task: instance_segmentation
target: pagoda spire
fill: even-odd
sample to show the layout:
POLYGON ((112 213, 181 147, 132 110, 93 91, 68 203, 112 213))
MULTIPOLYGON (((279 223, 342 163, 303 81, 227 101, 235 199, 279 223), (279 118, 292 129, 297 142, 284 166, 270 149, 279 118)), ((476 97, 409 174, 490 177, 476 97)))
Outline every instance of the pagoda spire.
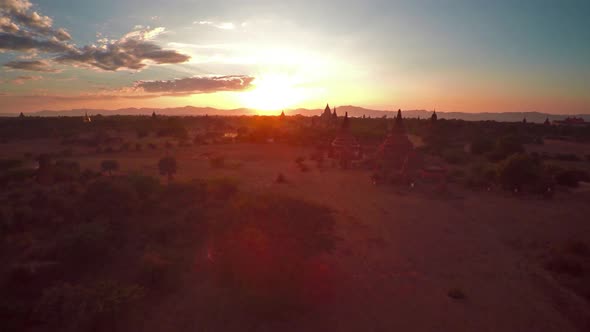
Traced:
POLYGON ((396 126, 401 127, 403 124, 403 120, 401 110, 402 109, 398 109, 397 115, 395 119, 395 122, 396 126))
POLYGON ((348 111, 347 113, 346 111, 345 116, 342 123, 342 128, 343 130, 347 130, 348 129, 350 124, 349 125, 348 111))

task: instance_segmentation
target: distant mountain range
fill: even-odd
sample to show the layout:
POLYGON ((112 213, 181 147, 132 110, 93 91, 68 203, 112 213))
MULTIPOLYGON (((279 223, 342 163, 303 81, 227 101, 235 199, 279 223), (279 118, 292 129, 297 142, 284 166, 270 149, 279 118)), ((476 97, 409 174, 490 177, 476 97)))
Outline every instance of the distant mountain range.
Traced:
MULTIPOLYGON (((77 109, 57 111, 52 111, 46 110, 25 114, 28 116, 39 116, 43 117, 60 116, 83 116, 84 114, 95 115, 100 114, 105 115, 151 115, 153 111, 160 115, 178 116, 183 115, 187 116, 216 115, 236 116, 243 115, 254 115, 258 114, 256 110, 241 108, 237 109, 225 110, 208 107, 202 107, 184 106, 186 107, 168 108, 128 108, 113 110, 91 109, 77 109)), ((518 122, 526 118, 528 122, 535 122, 539 123, 544 122, 547 118, 551 121, 564 119, 568 117, 578 117, 582 118, 586 121, 590 121, 590 114, 579 114, 561 115, 536 112, 495 112, 477 113, 455 112, 437 112, 438 119, 457 119, 471 121, 484 121, 489 120, 505 122, 518 122)), ((389 118, 394 117, 398 111, 391 111, 375 110, 354 106, 341 106, 336 108, 338 115, 343 116, 347 111, 350 117, 362 117, 363 115, 372 118, 385 116, 389 118)), ((284 112, 288 115, 302 115, 307 116, 320 115, 324 109, 301 109, 287 110, 284 112)), ((419 110, 407 110, 403 112, 404 117, 417 118, 429 118, 433 111, 419 110)), ((19 114, 9 113, 0 113, 0 117, 13 117, 19 114)))

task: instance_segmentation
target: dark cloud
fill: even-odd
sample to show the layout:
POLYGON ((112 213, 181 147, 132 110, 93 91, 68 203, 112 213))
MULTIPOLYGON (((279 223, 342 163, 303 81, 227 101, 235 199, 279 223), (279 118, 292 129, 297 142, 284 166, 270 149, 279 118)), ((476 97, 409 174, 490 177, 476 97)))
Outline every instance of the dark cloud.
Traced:
POLYGON ((70 33, 63 29, 53 29, 53 21, 50 17, 42 15, 35 11, 31 11, 32 4, 27 0, 0 0, 0 29, 5 32, 19 32, 20 34, 37 35, 49 38, 53 37, 61 41, 66 41, 71 39, 70 33))
POLYGON ((158 64, 171 64, 182 63, 187 61, 191 58, 174 50, 166 50, 151 42, 143 39, 128 38, 124 38, 113 43, 100 46, 87 46, 80 49, 70 51, 54 59, 58 62, 91 67, 107 71, 114 71, 122 69, 140 70, 146 66, 146 61, 150 61, 158 64))
MULTIPOLYGON (((173 64, 186 62, 191 58, 174 50, 166 50, 151 41, 155 37, 164 32, 164 28, 160 27, 152 29, 143 27, 129 33, 118 40, 112 41, 105 39, 97 41, 97 45, 92 45, 79 48, 68 42, 72 37, 64 28, 54 29, 52 18, 40 14, 32 10, 32 3, 28 0, 0 0, 0 50, 40 53, 52 53, 57 54, 52 61, 77 66, 88 67, 107 71, 126 70, 140 70, 146 67, 149 63, 162 64, 173 64)), ((7 67, 17 69, 35 70, 20 66, 35 65, 31 62, 27 63, 10 62, 7 67)), ((47 71, 42 69, 36 71, 47 71)))
POLYGON ((37 50, 42 52, 53 53, 60 53, 69 51, 74 48, 70 45, 65 43, 54 38, 50 39, 38 39, 29 35, 20 35, 8 33, 0 33, 0 50, 25 51, 37 50))
POLYGON ((196 77, 179 79, 162 81, 139 81, 135 83, 135 87, 149 93, 191 93, 195 94, 202 93, 211 93, 221 91, 240 91, 248 89, 252 86, 253 77, 249 76, 218 76, 214 77, 196 77))
POLYGON ((48 61, 42 60, 34 60, 32 61, 14 61, 4 64, 4 67, 11 68, 9 69, 23 70, 41 72, 58 72, 59 70, 54 69, 48 61))

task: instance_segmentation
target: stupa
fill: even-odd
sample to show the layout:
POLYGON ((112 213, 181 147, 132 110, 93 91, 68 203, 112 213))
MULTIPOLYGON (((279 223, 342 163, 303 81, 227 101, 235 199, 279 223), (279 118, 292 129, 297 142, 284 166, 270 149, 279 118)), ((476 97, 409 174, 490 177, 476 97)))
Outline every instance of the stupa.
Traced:
POLYGON ((352 134, 349 129, 350 124, 349 122, 348 113, 346 113, 342 123, 341 127, 331 145, 332 152, 331 154, 333 159, 339 160, 341 167, 345 168, 349 166, 351 160, 355 160, 360 158, 360 145, 356 139, 352 134))

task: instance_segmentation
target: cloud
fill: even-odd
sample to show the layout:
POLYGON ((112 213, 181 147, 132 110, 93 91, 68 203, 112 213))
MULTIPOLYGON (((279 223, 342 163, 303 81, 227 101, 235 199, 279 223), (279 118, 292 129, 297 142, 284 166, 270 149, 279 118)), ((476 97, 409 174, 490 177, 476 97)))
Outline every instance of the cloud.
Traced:
POLYGON ((235 75, 233 76, 196 77, 169 80, 149 81, 139 81, 135 83, 135 88, 140 89, 148 93, 189 93, 193 94, 206 93, 210 93, 222 91, 239 91, 246 90, 252 87, 252 82, 255 77, 247 76, 241 76, 235 75))
POLYGON ((99 46, 93 45, 70 51, 55 58, 56 62, 94 68, 106 71, 129 70, 141 70, 150 62, 158 64, 174 64, 186 62, 191 57, 173 50, 167 50, 148 40, 149 31, 144 34, 138 34, 128 35, 117 41, 99 46))
POLYGON ((196 21, 192 23, 195 24, 212 26, 219 29, 226 30, 234 30, 236 27, 234 23, 230 22, 222 22, 202 21, 196 21))
POLYGON ((11 81, 12 83, 17 85, 21 85, 25 83, 27 81, 36 81, 41 80, 44 78, 41 76, 19 76, 12 80, 11 81))
POLYGON ((27 0, 0 0, 0 29, 5 32, 14 33, 18 32, 22 35, 34 35, 46 37, 53 37, 61 41, 66 41, 71 39, 71 35, 64 29, 53 29, 53 20, 49 17, 30 10, 32 6, 31 2, 27 0))
POLYGON ((52 73, 59 72, 59 70, 52 68, 50 63, 45 60, 35 60, 31 61, 14 61, 4 64, 4 67, 17 70, 23 70, 41 72, 50 72, 52 73))
POLYGON ((38 51, 50 53, 57 53, 66 52, 72 50, 74 46, 61 42, 55 38, 42 40, 43 39, 37 39, 31 36, 6 33, 0 32, 0 50, 25 51, 38 51))

